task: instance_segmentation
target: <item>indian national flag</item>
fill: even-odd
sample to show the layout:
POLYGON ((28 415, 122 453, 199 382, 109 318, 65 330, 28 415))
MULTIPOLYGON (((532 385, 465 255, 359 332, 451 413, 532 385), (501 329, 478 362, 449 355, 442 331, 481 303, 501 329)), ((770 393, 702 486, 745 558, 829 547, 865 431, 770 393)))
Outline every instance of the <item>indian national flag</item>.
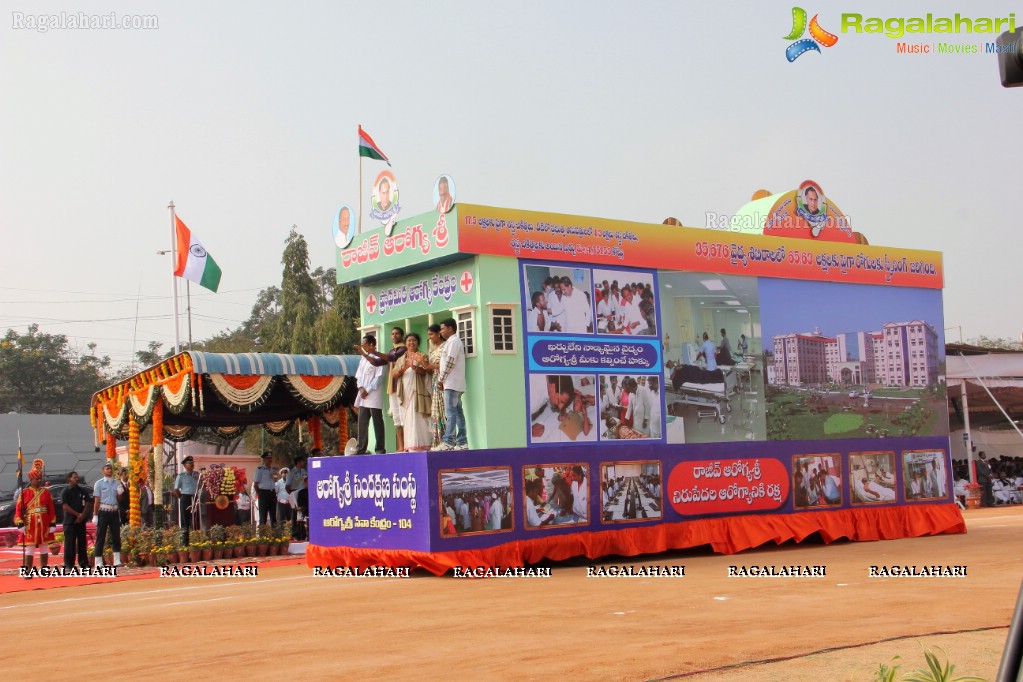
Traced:
POLYGON ((177 260, 174 275, 197 283, 215 293, 218 289, 222 273, 220 268, 191 231, 176 215, 177 260))
POLYGON ((389 166, 391 165, 387 157, 366 132, 362 129, 360 124, 358 129, 359 137, 359 153, 361 157, 367 157, 379 160, 384 160, 389 166))

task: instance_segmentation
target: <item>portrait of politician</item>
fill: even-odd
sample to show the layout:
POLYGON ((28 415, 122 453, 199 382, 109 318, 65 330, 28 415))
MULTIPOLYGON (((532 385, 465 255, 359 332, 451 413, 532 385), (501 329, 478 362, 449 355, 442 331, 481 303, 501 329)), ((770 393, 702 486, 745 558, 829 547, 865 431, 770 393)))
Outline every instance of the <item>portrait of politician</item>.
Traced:
POLYGON ((352 228, 351 217, 351 211, 347 206, 343 206, 340 210, 338 216, 337 230, 335 233, 335 242, 338 248, 344 249, 352 240, 355 234, 348 234, 352 228))
POLYGON ((438 199, 436 209, 439 213, 447 213, 453 205, 454 199, 450 192, 450 180, 448 176, 442 174, 437 182, 437 193, 438 199))
POLYGON ((389 180, 385 177, 380 179, 377 188, 377 206, 380 211, 385 211, 390 207, 392 202, 391 197, 391 186, 389 180))

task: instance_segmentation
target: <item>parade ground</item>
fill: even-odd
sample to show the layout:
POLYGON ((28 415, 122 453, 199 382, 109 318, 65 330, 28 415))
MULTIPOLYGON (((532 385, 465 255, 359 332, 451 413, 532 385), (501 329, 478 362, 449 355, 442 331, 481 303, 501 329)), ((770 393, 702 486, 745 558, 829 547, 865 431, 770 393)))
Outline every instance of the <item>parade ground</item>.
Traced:
POLYGON ((109 670, 119 678, 190 679, 224 678, 393 679, 411 676, 422 679, 593 680, 597 679, 784 680, 871 680, 879 665, 898 655, 905 671, 924 665, 923 650, 940 648, 957 667, 956 674, 995 678, 1023 571, 1019 540, 1023 525, 1023 508, 1005 507, 964 512, 969 533, 889 541, 788 544, 727 556, 696 550, 636 558, 583 559, 551 565, 551 577, 472 579, 413 572, 411 578, 314 577, 310 568, 291 559, 259 565, 258 577, 150 577, 79 586, 38 588, 50 579, 33 578, 31 588, 0 595, 0 637, 23 652, 39 633, 69 631, 74 654, 11 655, 5 662, 5 678, 26 679, 44 669, 51 677, 69 677, 109 660, 109 670), (965 567, 965 577, 870 577, 871 567, 895 567, 965 567), (684 565, 684 577, 588 577, 588 573, 684 565), (823 577, 729 577, 729 573, 793 567, 824 567, 823 577))

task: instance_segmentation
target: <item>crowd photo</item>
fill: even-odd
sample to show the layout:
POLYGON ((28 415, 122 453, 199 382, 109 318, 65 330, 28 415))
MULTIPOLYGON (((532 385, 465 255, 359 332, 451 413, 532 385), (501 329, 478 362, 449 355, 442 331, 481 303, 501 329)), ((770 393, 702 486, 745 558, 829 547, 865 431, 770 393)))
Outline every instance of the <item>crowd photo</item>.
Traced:
POLYGON ((440 475, 440 526, 442 538, 478 533, 508 531, 513 528, 512 515, 511 468, 502 467, 491 469, 473 469, 441 470, 440 475))

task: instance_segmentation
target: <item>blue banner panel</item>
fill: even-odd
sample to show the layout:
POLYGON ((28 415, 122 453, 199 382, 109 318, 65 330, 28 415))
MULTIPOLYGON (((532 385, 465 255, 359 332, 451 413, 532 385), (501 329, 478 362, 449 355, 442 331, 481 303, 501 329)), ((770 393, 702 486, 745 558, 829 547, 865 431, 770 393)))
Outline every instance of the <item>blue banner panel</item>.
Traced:
POLYGON ((426 453, 404 453, 396 455, 312 458, 309 466, 310 543, 326 547, 351 547, 429 551, 430 525, 437 522, 430 515, 429 483, 426 453))
POLYGON ((759 514, 782 514, 949 502, 953 496, 947 437, 916 437, 831 440, 747 442, 668 445, 662 443, 594 444, 583 449, 573 446, 429 453, 430 504, 430 545, 433 552, 481 549, 516 541, 556 535, 640 527, 705 518, 759 514))

